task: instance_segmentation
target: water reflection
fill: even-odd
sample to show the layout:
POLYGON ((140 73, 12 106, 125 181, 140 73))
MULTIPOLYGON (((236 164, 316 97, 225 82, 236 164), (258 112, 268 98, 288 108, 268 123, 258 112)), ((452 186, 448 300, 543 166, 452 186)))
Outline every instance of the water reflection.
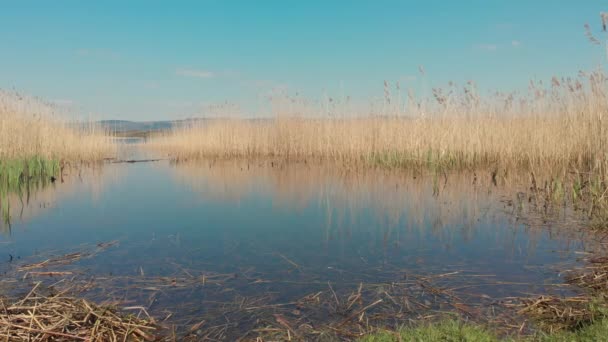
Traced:
POLYGON ((0 189, 3 195, 0 199, 0 209, 3 219, 0 223, 0 232, 10 235, 13 225, 23 225, 31 220, 48 212, 64 199, 86 193, 93 200, 99 199, 100 195, 108 185, 119 181, 122 168, 108 166, 103 171, 103 164, 80 168, 65 168, 58 179, 42 178, 25 181, 9 189, 0 189))
POLYGON ((344 170, 330 166, 290 163, 276 164, 272 162, 213 162, 199 163, 179 163, 173 168, 174 176, 178 182, 198 194, 201 201, 218 201, 231 204, 238 208, 243 206, 253 197, 259 196, 271 198, 273 208, 289 212, 304 212, 312 207, 325 217, 323 240, 353 236, 354 230, 367 230, 382 240, 385 246, 389 244, 400 246, 414 234, 431 234, 449 246, 456 240, 470 241, 480 234, 493 237, 496 243, 504 242, 510 249, 521 248, 515 239, 518 232, 525 232, 527 241, 526 247, 532 252, 537 248, 537 243, 547 232, 567 247, 574 241, 579 242, 585 238, 578 228, 580 221, 569 207, 557 207, 558 212, 540 211, 537 204, 531 201, 528 194, 521 191, 528 188, 528 174, 514 174, 496 184, 488 172, 483 176, 476 173, 425 174, 409 171, 392 171, 373 169, 344 170), (509 229, 496 229, 495 225, 509 224, 509 229))
MULTIPOLYGON (((372 304, 365 312, 371 325, 399 325, 416 316, 439 310, 471 311, 482 317, 495 311, 488 304, 506 297, 531 293, 567 293, 553 266, 576 261, 576 251, 587 249, 592 242, 578 227, 575 213, 545 205, 530 197, 526 175, 498 178, 496 185, 489 173, 427 174, 378 170, 346 170, 329 165, 215 162, 171 164, 163 161, 151 163, 111 164, 90 174, 70 177, 76 182, 47 188, 36 194, 38 201, 56 203, 51 210, 33 210, 13 226, 12 246, 0 246, 0 252, 20 256, 31 265, 69 253, 81 252, 81 257, 43 269, 71 272, 70 286, 76 286, 93 299, 127 305, 144 305, 147 311, 189 331, 192 325, 205 321, 196 331, 210 338, 232 340, 261 327, 277 326, 276 313, 288 321, 316 327, 323 322, 346 329, 348 334, 362 328, 356 322, 340 325, 346 318, 372 304)), ((9 264, 18 279, 41 280, 9 264)))

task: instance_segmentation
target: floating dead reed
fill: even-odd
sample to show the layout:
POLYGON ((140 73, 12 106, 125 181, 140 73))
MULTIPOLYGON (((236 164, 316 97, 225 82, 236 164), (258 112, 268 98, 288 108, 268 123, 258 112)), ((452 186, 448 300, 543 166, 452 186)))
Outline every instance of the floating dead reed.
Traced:
POLYGON ((586 266, 570 272, 567 277, 568 282, 581 288, 591 290, 602 296, 608 295, 608 256, 594 256, 586 259, 586 266))
POLYGON ((131 315, 123 315, 118 313, 112 308, 99 306, 84 299, 67 296, 63 293, 46 294, 39 287, 39 282, 26 296, 20 299, 0 299, 0 337, 9 341, 26 341, 30 342, 45 341, 143 341, 151 341, 155 339, 156 326, 153 319, 147 316, 143 318, 131 315))
POLYGON ((545 295, 537 297, 521 298, 506 302, 505 306, 519 309, 517 313, 531 318, 534 323, 550 333, 561 330, 575 330, 590 324, 599 319, 606 317, 606 300, 608 293, 608 257, 595 255, 584 259, 584 265, 563 272, 566 276, 566 282, 574 287, 581 294, 574 296, 559 296, 545 295))

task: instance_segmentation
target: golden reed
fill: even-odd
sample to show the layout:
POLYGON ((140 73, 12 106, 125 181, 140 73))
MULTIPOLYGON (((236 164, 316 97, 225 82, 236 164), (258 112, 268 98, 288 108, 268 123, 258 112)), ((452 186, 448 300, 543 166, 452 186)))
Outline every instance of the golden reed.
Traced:
POLYGON ((37 99, 6 91, 0 90, 0 160, 23 160, 35 157, 50 160, 61 160, 78 162, 83 161, 97 161, 114 155, 116 148, 112 137, 93 123, 72 122, 65 120, 54 106, 37 99))
POLYGON ((219 158, 223 159, 240 158, 269 158, 300 161, 309 160, 332 161, 344 166, 369 164, 393 167, 428 166, 445 168, 512 167, 535 169, 557 168, 565 170, 605 172, 607 156, 607 125, 605 116, 608 110, 605 76, 601 72, 581 73, 575 79, 553 79, 550 85, 531 82, 528 93, 524 95, 498 93, 484 98, 479 96, 472 82, 461 88, 451 83, 447 89, 433 89, 433 98, 420 100, 410 93, 403 101, 399 84, 394 88, 385 83, 385 97, 364 111, 358 109, 349 98, 338 100, 329 98, 320 102, 310 102, 298 97, 281 96, 271 99, 272 117, 264 119, 249 119, 236 117, 202 120, 177 127, 150 140, 148 145, 178 159, 219 158))

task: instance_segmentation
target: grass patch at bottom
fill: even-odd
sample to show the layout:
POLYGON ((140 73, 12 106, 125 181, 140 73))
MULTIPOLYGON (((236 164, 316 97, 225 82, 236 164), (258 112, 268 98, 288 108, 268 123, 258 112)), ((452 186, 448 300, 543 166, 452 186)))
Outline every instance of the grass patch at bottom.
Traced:
POLYGON ((608 341, 608 319, 604 318, 596 321, 593 323, 573 332, 564 331, 553 334, 539 335, 539 337, 528 339, 532 341, 553 342, 590 341, 608 341))
POLYGON ((510 341, 541 342, 602 341, 608 341, 608 318, 604 318, 598 320, 593 323, 575 331, 562 331, 551 334, 545 333, 538 333, 534 336, 518 337, 499 337, 492 331, 482 326, 470 323, 466 323, 455 320, 448 320, 436 323, 423 325, 410 328, 403 328, 397 331, 386 331, 373 334, 360 339, 361 342, 433 342, 437 341, 458 342, 487 342, 510 341))
POLYGON ((431 341, 452 341, 491 342, 500 340, 494 334, 480 326, 453 320, 447 320, 440 322, 431 324, 427 324, 411 328, 403 328, 396 332, 382 332, 365 337, 359 341, 366 342, 382 342, 405 341, 422 341, 426 342, 431 341))

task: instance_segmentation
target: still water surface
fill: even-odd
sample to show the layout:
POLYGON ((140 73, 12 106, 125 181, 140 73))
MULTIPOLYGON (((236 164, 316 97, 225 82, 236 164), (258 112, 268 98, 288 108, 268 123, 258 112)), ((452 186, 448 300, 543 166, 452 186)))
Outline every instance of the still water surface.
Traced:
MULTIPOLYGON (((589 248, 589 239, 565 213, 539 213, 524 190, 526 184, 492 184, 489 177, 459 174, 437 176, 373 170, 361 171, 340 171, 327 167, 298 164, 205 162, 180 164, 161 162, 105 165, 102 169, 72 172, 65 181, 34 192, 24 204, 13 204, 11 229, 0 236, 0 257, 5 259, 2 269, 10 275, 19 263, 37 262, 59 255, 84 251, 93 255, 50 269, 74 272, 68 282, 86 288, 85 294, 96 300, 145 307, 150 314, 183 328, 205 320, 196 333, 229 340, 259 326, 277 325, 272 315, 281 314, 286 320, 316 327, 335 318, 341 321, 351 313, 382 298, 382 305, 376 305, 367 312, 382 325, 396 325, 429 312, 453 311, 468 315, 485 315, 491 306, 510 296, 567 292, 559 275, 560 265, 574 263, 579 252, 589 248), (364 296, 355 304, 349 302, 349 295, 358 292, 361 285, 364 296), (101 249, 96 244, 117 240, 117 244, 101 249), (454 298, 470 309, 459 310, 454 298), (433 291, 437 288, 450 294, 433 291)), ((26 276, 27 281, 41 280, 26 276)))

